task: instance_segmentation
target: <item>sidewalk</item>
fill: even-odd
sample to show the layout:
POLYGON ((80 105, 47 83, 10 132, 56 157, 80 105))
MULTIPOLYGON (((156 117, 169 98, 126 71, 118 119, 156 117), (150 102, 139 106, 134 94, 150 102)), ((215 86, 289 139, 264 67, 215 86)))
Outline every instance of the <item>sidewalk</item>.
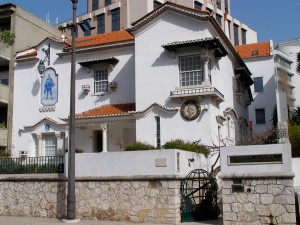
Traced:
MULTIPOLYGON (((54 218, 50 218, 30 217, 26 217, 0 216, 0 225, 56 225, 71 224, 69 223, 62 223, 62 221, 54 218)), ((81 221, 77 223, 72 223, 75 225, 149 225, 151 224, 142 223, 120 222, 110 221, 88 220, 81 220, 81 221)), ((181 223, 181 225, 223 225, 222 220, 213 220, 215 221, 199 222, 191 222, 181 223)), ((162 224, 156 224, 159 225, 164 225, 162 224)))

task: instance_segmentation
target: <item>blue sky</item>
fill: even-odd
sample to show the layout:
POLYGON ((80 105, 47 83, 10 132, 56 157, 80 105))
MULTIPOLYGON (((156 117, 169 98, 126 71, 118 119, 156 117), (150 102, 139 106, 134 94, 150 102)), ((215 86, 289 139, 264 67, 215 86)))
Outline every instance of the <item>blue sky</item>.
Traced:
MULTIPOLYGON (((267 41, 272 39, 275 43, 300 37, 300 0, 231 0, 231 15, 247 25, 258 32, 258 41, 267 41)), ((50 21, 53 25, 58 17, 58 22, 62 22, 72 17, 72 4, 71 0, 0 0, 0 4, 2 4, 10 2, 15 4, 37 16, 45 20, 47 12, 49 13, 50 21)), ((78 5, 77 16, 86 13, 87 4, 87 0, 78 0, 78 5)))

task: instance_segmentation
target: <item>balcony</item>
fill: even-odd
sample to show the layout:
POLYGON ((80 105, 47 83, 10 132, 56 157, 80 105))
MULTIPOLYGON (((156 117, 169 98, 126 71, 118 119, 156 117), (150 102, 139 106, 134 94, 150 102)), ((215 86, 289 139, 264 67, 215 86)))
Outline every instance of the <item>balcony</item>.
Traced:
POLYGON ((4 85, 0 84, 0 105, 4 103, 4 104, 8 104, 9 96, 9 87, 6 85, 4 85))
POLYGON ((178 98, 195 97, 209 97, 213 98, 216 102, 220 102, 224 101, 224 95, 214 87, 197 87, 199 88, 187 89, 172 91, 170 93, 170 98, 178 98))
POLYGON ((0 41, 0 61, 1 65, 3 60, 4 63, 6 61, 7 65, 11 57, 11 46, 9 46, 5 43, 2 41, 0 41))

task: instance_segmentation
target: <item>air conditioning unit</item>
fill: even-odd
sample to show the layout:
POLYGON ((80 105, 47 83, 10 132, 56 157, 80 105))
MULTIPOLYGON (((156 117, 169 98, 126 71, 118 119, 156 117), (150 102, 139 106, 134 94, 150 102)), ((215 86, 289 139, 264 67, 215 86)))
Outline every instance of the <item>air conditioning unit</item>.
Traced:
POLYGON ((88 93, 90 90, 90 85, 82 85, 82 91, 88 93))

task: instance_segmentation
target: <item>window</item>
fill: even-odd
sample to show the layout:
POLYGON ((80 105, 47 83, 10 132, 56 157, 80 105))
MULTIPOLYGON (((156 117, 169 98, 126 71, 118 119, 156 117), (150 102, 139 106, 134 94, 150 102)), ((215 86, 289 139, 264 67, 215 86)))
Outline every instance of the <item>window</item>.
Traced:
POLYGON ((107 6, 111 4, 111 0, 105 0, 105 6, 107 6))
POLYGON ((217 8, 221 10, 221 0, 217 0, 216 5, 217 3, 217 8))
POLYGON ((234 25, 234 45, 239 45, 239 35, 238 30, 239 32, 239 26, 235 24, 234 25))
POLYGON ((116 8, 118 9, 115 9, 111 11, 112 19, 112 31, 119 31, 120 29, 120 8, 116 8))
POLYGON ((94 93, 100 93, 107 92, 108 90, 108 70, 106 69, 95 69, 94 72, 94 93))
POLYGON ((192 56, 180 57, 180 86, 186 86, 201 85, 201 84, 203 80, 202 65, 201 56, 199 55, 196 55, 192 56))
POLYGON ((246 32, 248 32, 244 29, 241 29, 242 33, 242 44, 246 44, 246 32))
POLYGON ((56 154, 56 138, 54 134, 52 135, 45 135, 44 138, 44 144, 45 156, 55 156, 56 154))
POLYGON ((100 34, 105 33, 105 14, 101 14, 97 16, 97 34, 100 34))
POLYGON ((262 92, 264 91, 263 84, 263 77, 258 77, 254 78, 254 92, 257 93, 262 92))
POLYGON ((98 9, 99 8, 98 1, 99 0, 92 0, 92 11, 94 11, 98 9))
POLYGON ((265 124, 265 109, 263 108, 259 108, 261 109, 255 109, 256 123, 256 124, 260 125, 258 124, 265 124))
POLYGON ((229 38, 231 38, 231 21, 227 20, 228 24, 229 38))
POLYGON ((160 122, 160 118, 159 116, 155 116, 156 124, 156 134, 157 148, 160 148, 161 146, 161 136, 160 132, 161 132, 160 122))
POLYGON ((222 16, 218 14, 216 14, 216 19, 219 25, 222 26, 222 16))
POLYGON ((201 11, 202 7, 202 4, 199 2, 195 1, 194 4, 194 9, 201 11))
POLYGON ((225 13, 229 14, 229 7, 228 0, 225 0, 225 13))
POLYGON ((161 5, 161 3, 157 1, 153 1, 153 8, 155 9, 161 5))
POLYGON ((0 84, 4 85, 8 85, 9 83, 9 79, 0 79, 0 84))

